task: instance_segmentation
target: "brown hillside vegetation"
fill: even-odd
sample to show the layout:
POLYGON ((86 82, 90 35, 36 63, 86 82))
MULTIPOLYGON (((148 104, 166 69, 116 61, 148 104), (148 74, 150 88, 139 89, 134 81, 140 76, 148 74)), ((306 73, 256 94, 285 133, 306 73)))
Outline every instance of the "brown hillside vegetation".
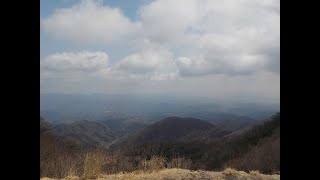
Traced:
POLYGON ((74 173, 80 173, 83 171, 81 165, 83 161, 81 156, 79 147, 72 142, 64 140, 53 135, 51 131, 50 124, 46 123, 40 116, 40 177, 44 176, 55 177, 65 177, 70 170, 74 173))
MULTIPOLYGON (((207 171, 203 171, 199 170, 197 171, 193 171, 185 169, 179 169, 173 168, 175 169, 163 169, 159 171, 148 172, 144 171, 137 171, 130 173, 122 173, 106 175, 101 175, 95 180, 183 180, 201 180, 205 179, 222 180, 279 180, 281 175, 266 175, 262 174, 257 171, 251 171, 247 173, 243 171, 239 171, 232 169, 228 168, 221 172, 207 171)), ((70 176, 60 180, 80 180, 81 178, 74 176, 70 176)), ((56 180, 49 178, 41 178, 41 180, 56 180)))
MULTIPOLYGON (((60 138, 51 133, 50 126, 40 118, 40 177, 58 178, 58 179, 70 176, 96 179, 104 174, 103 178, 115 178, 120 175, 130 179, 155 179, 150 174, 165 172, 169 173, 175 169, 183 169, 191 175, 186 175, 182 174, 183 179, 187 179, 195 173, 196 180, 196 174, 200 172, 194 170, 206 170, 204 174, 212 173, 219 177, 224 178, 223 174, 219 176, 217 175, 227 167, 233 168, 240 171, 228 170, 239 174, 248 173, 247 177, 241 179, 247 179, 255 174, 257 180, 260 173, 254 173, 251 171, 258 171, 264 174, 274 174, 280 171, 280 112, 263 123, 241 132, 230 134, 226 136, 219 137, 212 135, 217 138, 210 141, 196 143, 192 141, 182 143, 178 141, 171 143, 134 144, 131 146, 121 146, 117 149, 107 149, 101 148, 87 149, 83 149, 73 143, 60 138), (125 175, 117 174, 124 172, 125 175)), ((185 132, 179 131, 175 137, 178 139, 185 136, 185 132)), ((206 134, 199 134, 200 137, 209 136, 202 139, 210 139, 212 133, 206 134)), ((165 129, 173 129, 170 123, 166 123, 165 129)), ((240 179, 235 176, 229 176, 224 179, 240 179)), ((165 136, 160 133, 156 133, 156 138, 165 136)), ((198 127, 204 127, 202 126, 195 127, 193 132, 198 132, 198 127)), ((179 177, 169 177, 166 179, 179 179, 179 177)), ((161 132, 156 129, 155 132, 161 132)), ((270 176, 260 175, 264 177, 270 176)))
POLYGON ((113 133, 111 129, 105 123, 101 122, 92 121, 84 120, 80 120, 82 121, 77 121, 75 122, 56 125, 52 130, 54 134, 64 139, 65 140, 71 141, 85 148, 86 147, 90 148, 91 147, 106 146, 114 140, 116 139, 116 137, 113 133))
MULTIPOLYGON (((168 135, 167 139, 176 141, 173 142, 161 142, 153 140, 149 143, 140 144, 136 143, 134 138, 132 139, 128 138, 129 143, 120 144, 119 150, 122 151, 123 156, 130 157, 139 157, 142 159, 149 159, 154 156, 160 156, 165 158, 169 161, 177 156, 182 157, 192 162, 187 169, 195 170, 200 169, 214 171, 220 171, 227 167, 231 167, 248 172, 251 170, 258 170, 265 174, 271 174, 280 170, 280 113, 277 114, 269 118, 263 123, 256 125, 245 130, 230 134, 221 137, 222 131, 218 131, 213 127, 216 131, 212 133, 210 127, 208 131, 203 130, 199 131, 196 130, 182 135, 177 138, 174 135, 180 130, 176 130, 170 126, 173 130, 162 136, 154 136, 150 133, 144 133, 147 131, 142 131, 138 135, 139 139, 145 139, 153 137, 164 137, 168 135)), ((144 129, 150 132, 163 132, 166 126, 159 126, 152 125, 144 129)), ((192 126, 194 127, 196 123, 193 121, 192 126)), ((169 121, 165 123, 172 125, 169 121)), ((161 122, 157 124, 165 124, 161 122)), ((201 122, 199 119, 197 122, 201 122)))

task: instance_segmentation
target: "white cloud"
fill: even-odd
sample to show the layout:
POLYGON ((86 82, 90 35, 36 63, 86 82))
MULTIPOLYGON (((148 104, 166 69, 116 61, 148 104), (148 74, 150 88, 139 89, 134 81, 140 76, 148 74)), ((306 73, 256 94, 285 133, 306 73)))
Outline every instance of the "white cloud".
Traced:
POLYGON ((106 43, 114 41, 128 37, 136 34, 139 29, 139 23, 135 23, 131 21, 125 16, 123 14, 120 9, 108 7, 103 5, 101 0, 81 0, 81 2, 69 8, 63 8, 55 10, 52 15, 43 19, 41 23, 45 31, 52 35, 57 37, 75 42, 88 43, 106 43))
POLYGON ((178 38, 184 33, 185 29, 192 24, 196 22, 199 17, 199 9, 197 8, 198 4, 195 0, 174 0, 176 1, 168 0, 156 0, 142 7, 139 12, 146 37, 150 38, 156 41, 164 42, 169 40, 170 41, 174 40, 178 38))
POLYGON ((230 75, 245 74, 263 71, 268 71, 269 65, 280 60, 276 56, 278 51, 273 51, 279 49, 271 46, 265 46, 257 41, 252 41, 249 39, 244 40, 242 37, 234 36, 230 36, 222 34, 209 33, 198 36, 193 42, 192 55, 188 57, 179 57, 176 61, 182 75, 195 75, 218 74, 226 74, 230 75), (269 48, 275 48, 273 49, 267 49, 269 48))
POLYGON ((89 52, 86 51, 82 52, 70 52, 58 53, 49 55, 42 61, 41 62, 41 67, 49 71, 60 72, 82 71, 85 72, 94 72, 101 69, 106 68, 107 68, 108 64, 108 56, 106 53, 102 52, 89 52))
POLYGON ((264 1, 240 0, 188 0, 184 1, 156 0, 142 7, 140 11, 142 22, 147 38, 154 42, 169 44, 174 47, 187 47, 185 51, 179 54, 183 56, 177 59, 177 64, 182 75, 200 75, 221 73, 234 75, 252 73, 259 71, 266 71, 278 69, 272 66, 279 66, 280 30, 280 21, 279 8, 280 4, 278 0, 264 1))
POLYGON ((177 72, 177 68, 175 62, 174 62, 172 53, 164 49, 154 49, 150 48, 134 54, 129 55, 122 59, 119 63, 115 65, 115 68, 120 71, 128 73, 135 77, 140 76, 146 76, 156 80, 167 79, 174 78, 177 72))
POLYGON ((41 62, 41 74, 42 78, 61 78, 80 81, 90 77, 113 80, 133 79, 138 80, 140 79, 159 80, 176 79, 178 71, 177 67, 170 52, 164 49, 148 49, 146 50, 129 55, 118 62, 113 64, 109 63, 109 59, 107 54, 103 52, 71 52, 57 53, 46 56, 41 62))

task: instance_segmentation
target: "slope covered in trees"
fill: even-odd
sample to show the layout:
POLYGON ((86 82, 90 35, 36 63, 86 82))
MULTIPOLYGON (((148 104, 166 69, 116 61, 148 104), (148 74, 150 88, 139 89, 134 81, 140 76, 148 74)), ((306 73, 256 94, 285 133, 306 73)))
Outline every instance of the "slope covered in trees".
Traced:
MULTIPOLYGON (((128 146, 128 143, 119 147, 127 156, 145 156, 146 158, 150 158, 155 155, 163 156, 169 159, 179 156, 192 161, 191 169, 197 169, 220 170, 227 166, 232 166, 243 170, 256 169, 268 173, 280 170, 280 112, 263 123, 236 133, 226 133, 222 136, 214 136, 210 134, 210 130, 199 131, 198 134, 193 132, 184 136, 183 140, 172 138, 172 140, 168 142, 150 142, 138 145, 130 142, 130 148, 123 148, 124 146, 128 146), (260 160, 265 163, 257 164, 260 160), (199 136, 199 141, 194 141, 198 138, 199 136), (251 159, 256 159, 256 163, 251 159), (187 137, 192 137, 193 135, 194 139, 187 137), (270 159, 262 159, 267 157, 270 159)), ((165 137, 169 139, 171 137, 165 137)))
POLYGON ((155 143, 159 143, 176 142, 181 140, 190 133, 199 134, 202 132, 215 128, 215 126, 208 122, 199 120, 200 119, 186 118, 173 117, 169 117, 150 125, 133 135, 126 139, 126 144, 140 144, 155 143))
POLYGON ((81 151, 80 147, 73 142, 60 138, 56 136, 52 133, 51 125, 48 123, 40 116, 40 176, 57 177, 65 177, 70 170, 77 170, 82 171, 78 167, 81 163, 80 157, 78 156, 81 151))
POLYGON ((53 127, 52 129, 55 135, 60 136, 60 137, 65 139, 76 143, 80 146, 87 148, 97 147, 101 146, 104 147, 108 146, 111 142, 117 138, 114 132, 108 126, 108 125, 102 122, 96 121, 91 121, 81 120, 83 121, 78 121, 70 123, 64 124, 60 124, 53 127))
POLYGON ((171 117, 149 126, 137 133, 133 137, 129 137, 109 148, 100 148, 91 150, 82 148, 73 142, 54 135, 49 124, 44 121, 40 117, 40 163, 41 177, 47 176, 48 177, 60 178, 71 174, 79 176, 95 176, 100 173, 111 174, 117 173, 122 171, 126 172, 130 172, 138 170, 144 170, 170 168, 181 168, 195 170, 199 169, 208 170, 221 171, 227 167, 231 167, 248 172, 252 170, 258 170, 263 173, 275 173, 280 171, 280 112, 261 124, 239 130, 235 132, 224 131, 209 123, 196 119, 171 117))

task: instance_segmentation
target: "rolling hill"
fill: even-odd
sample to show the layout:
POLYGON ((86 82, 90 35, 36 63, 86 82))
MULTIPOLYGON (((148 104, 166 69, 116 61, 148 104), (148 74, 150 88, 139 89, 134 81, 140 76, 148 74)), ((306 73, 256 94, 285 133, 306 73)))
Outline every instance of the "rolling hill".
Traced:
POLYGON ((211 132, 211 137, 216 136, 221 136, 225 131, 220 130, 214 125, 208 122, 197 119, 191 118, 169 117, 162 120, 152 124, 123 140, 119 143, 123 144, 132 145, 140 144, 157 143, 168 143, 181 142, 186 141, 186 137, 189 135, 197 135, 195 136, 201 135, 205 132, 211 132))
POLYGON ((124 155, 131 156, 144 156, 148 158, 155 156, 164 156, 169 159, 177 155, 181 156, 187 159, 191 159, 192 163, 191 168, 194 169, 220 170, 227 166, 231 166, 246 170, 250 167, 254 167, 265 173, 273 172, 279 170, 280 166, 280 113, 279 113, 257 125, 233 132, 225 131, 207 122, 195 119, 174 117, 168 118, 149 126, 132 136, 119 142, 111 147, 122 150, 124 155), (252 158, 256 160, 254 162, 252 158))
POLYGON ((71 123, 59 124, 53 127, 53 133, 58 136, 74 142, 81 146, 85 148, 97 147, 101 146, 104 147, 108 146, 111 142, 115 140, 117 137, 113 131, 113 130, 109 128, 107 124, 102 122, 96 121, 91 121, 84 120, 80 121, 76 121, 71 123))

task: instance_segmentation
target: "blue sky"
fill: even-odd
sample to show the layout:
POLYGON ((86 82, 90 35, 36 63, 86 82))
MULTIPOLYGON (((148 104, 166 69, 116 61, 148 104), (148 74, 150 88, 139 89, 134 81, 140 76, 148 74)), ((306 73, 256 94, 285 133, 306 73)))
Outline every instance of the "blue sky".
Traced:
POLYGON ((41 77, 40 81, 42 93, 50 92, 67 93, 138 93, 200 96, 225 98, 236 97, 252 97, 280 101, 280 0, 263 1, 255 0, 227 0, 223 1, 217 0, 95 0, 41 0, 40 7, 41 77))
MULTIPOLYGON (((137 13, 136 12, 139 7, 143 4, 148 2, 151 0, 104 0, 102 4, 107 4, 108 6, 121 8, 125 15, 131 19, 134 20, 138 19, 137 13)), ((71 6, 79 2, 79 0, 53 0, 55 1, 49 0, 41 0, 40 3, 40 14, 43 18, 44 17, 48 16, 53 13, 54 9, 59 8, 66 8, 71 6)))

